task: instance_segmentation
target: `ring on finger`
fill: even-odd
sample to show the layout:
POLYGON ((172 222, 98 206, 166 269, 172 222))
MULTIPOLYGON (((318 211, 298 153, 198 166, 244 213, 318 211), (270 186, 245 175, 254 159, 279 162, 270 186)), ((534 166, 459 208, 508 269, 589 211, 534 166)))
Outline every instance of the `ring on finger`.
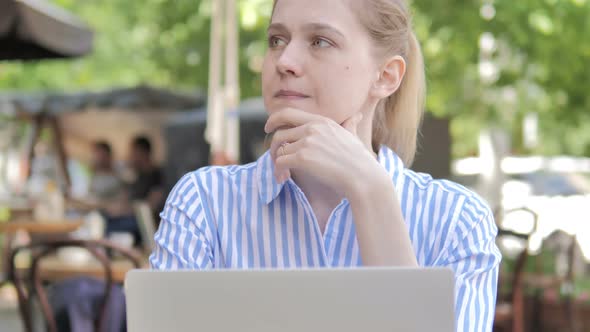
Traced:
POLYGON ((279 157, 285 155, 285 148, 288 143, 282 143, 280 147, 279 148, 279 157))

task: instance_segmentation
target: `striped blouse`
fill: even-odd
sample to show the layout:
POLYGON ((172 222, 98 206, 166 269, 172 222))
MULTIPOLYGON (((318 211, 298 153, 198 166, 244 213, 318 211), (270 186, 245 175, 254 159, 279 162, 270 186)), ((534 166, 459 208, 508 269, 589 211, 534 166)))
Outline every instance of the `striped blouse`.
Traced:
MULTIPOLYGON (((170 193, 161 216, 161 224, 155 236, 156 247, 150 258, 151 268, 164 270, 179 269, 327 267, 353 267, 362 265, 351 208, 347 200, 343 200, 331 214, 323 234, 319 228, 311 207, 304 194, 292 180, 279 184, 274 180, 272 160, 268 152, 257 161, 248 165, 225 167, 207 167, 185 175, 170 193)), ((457 331, 470 332, 491 331, 495 309, 498 269, 501 256, 495 242, 497 230, 489 207, 477 195, 461 186, 448 181, 434 180, 429 176, 406 169, 400 158, 390 149, 383 147, 378 154, 379 162, 388 172, 396 188, 417 260, 421 266, 449 267, 454 270, 456 279, 455 294, 457 331)))

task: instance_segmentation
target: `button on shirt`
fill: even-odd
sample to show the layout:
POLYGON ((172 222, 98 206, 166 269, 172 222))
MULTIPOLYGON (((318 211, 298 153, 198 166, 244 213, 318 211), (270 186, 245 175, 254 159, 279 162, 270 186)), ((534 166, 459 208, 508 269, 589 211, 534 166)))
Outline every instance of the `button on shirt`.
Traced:
MULTIPOLYGON (((362 266, 351 207, 345 198, 332 213, 322 235, 309 202, 303 193, 291 179, 283 184, 276 183, 271 156, 268 152, 257 161, 248 165, 225 167, 207 167, 185 175, 170 193, 161 216, 161 224, 155 236, 156 247, 150 258, 151 268, 164 270, 185 269, 332 267, 349 267, 362 266)), ((452 268, 455 274, 455 311, 458 331, 491 331, 495 308, 498 271, 501 256, 495 242, 497 230, 491 211, 485 202, 474 193, 457 184, 442 180, 434 180, 428 175, 414 172, 404 167, 400 158, 390 148, 382 147, 378 156, 380 164, 387 170, 397 191, 413 248, 420 266, 452 268)))

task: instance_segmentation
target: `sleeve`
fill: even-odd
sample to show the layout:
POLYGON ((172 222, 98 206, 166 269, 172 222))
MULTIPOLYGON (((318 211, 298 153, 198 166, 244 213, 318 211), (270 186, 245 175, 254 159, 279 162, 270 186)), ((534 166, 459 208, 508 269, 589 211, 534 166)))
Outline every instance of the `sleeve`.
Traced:
POLYGON ((159 270, 194 269, 207 269, 213 267, 213 242, 212 230, 207 223, 204 205, 200 195, 194 172, 184 176, 175 186, 167 199, 165 206, 162 212, 160 225, 155 235, 156 246, 149 259, 151 268, 159 270))
POLYGON ((455 271, 455 304, 456 332, 491 332, 494 320, 499 266, 501 259, 501 254, 495 243, 497 228, 490 209, 485 205, 466 203, 463 209, 459 215, 459 219, 455 227, 454 238, 444 256, 440 265, 449 267, 455 271))

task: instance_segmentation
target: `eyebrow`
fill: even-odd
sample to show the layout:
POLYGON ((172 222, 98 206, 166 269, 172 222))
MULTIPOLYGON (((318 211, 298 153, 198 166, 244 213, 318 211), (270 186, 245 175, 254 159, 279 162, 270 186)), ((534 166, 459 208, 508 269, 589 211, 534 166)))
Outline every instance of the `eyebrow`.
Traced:
MULTIPOLYGON (((345 38, 343 33, 341 32, 337 29, 329 25, 321 23, 308 23, 303 26, 303 30, 310 31, 325 31, 337 34, 338 35, 342 38, 345 38)), ((279 30, 286 31, 288 30, 284 24, 280 23, 271 23, 268 28, 267 31, 275 30, 279 30)))

